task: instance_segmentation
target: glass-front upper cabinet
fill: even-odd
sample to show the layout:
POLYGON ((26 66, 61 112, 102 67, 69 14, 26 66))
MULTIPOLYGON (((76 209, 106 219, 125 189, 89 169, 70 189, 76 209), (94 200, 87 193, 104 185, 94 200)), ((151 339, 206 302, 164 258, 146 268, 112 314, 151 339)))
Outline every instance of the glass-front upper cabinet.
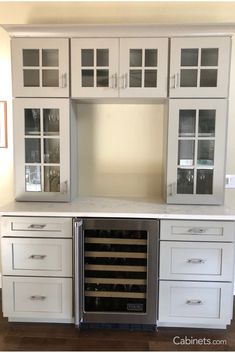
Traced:
POLYGON ((185 38, 172 38, 171 43, 170 72, 170 97, 190 97, 201 98, 220 97, 228 97, 230 63, 230 57, 231 37, 197 37, 189 38, 185 38))
POLYGON ((167 97, 167 78, 168 56, 168 38, 120 38, 120 97, 167 97))
POLYGON ((179 99, 170 101, 169 106, 168 140, 167 165, 167 203, 196 204, 222 204, 224 199, 225 169, 226 136, 227 124, 227 100, 197 99, 179 99))
POLYGON ((69 43, 68 39, 54 38, 12 38, 12 71, 13 93, 13 97, 69 97, 69 43))
POLYGON ((16 200, 23 201, 70 201, 70 196, 70 121, 69 116, 70 112, 68 100, 54 99, 14 99, 14 153, 15 175, 15 184, 16 200))
POLYGON ((85 97, 91 98, 100 97, 118 97, 118 56, 119 40, 115 38, 76 38, 71 40, 71 57, 72 79, 72 97, 76 98, 85 97))

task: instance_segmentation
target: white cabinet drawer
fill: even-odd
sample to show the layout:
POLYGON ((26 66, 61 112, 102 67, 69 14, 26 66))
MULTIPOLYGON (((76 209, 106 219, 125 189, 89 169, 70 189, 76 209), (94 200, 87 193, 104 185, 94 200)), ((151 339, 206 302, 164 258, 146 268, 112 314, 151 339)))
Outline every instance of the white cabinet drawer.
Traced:
POLYGON ((57 319, 66 320, 71 320, 72 316, 72 279, 58 278, 41 278, 19 277, 9 277, 3 276, 3 312, 4 316, 18 318, 57 319))
POLYGON ((232 316, 233 284, 231 283, 205 282, 201 283, 197 282, 169 281, 160 281, 159 288, 159 325, 166 323, 171 324, 171 323, 184 324, 194 324, 195 326, 199 324, 210 325, 224 325, 229 324, 232 316))
POLYGON ((161 240, 176 240, 207 241, 234 241, 234 232, 235 228, 234 226, 234 222, 230 221, 195 221, 191 220, 187 221, 175 220, 162 220, 160 224, 160 236, 161 240))
POLYGON ((21 275, 44 276, 72 276, 72 239, 64 239, 16 238, 2 238, 2 266, 4 275, 21 275))
POLYGON ((160 279, 187 280, 198 280, 221 281, 233 281, 233 265, 234 243, 217 243, 195 242, 171 242, 161 241, 160 246, 160 279))
POLYGON ((65 238, 72 237, 72 218, 39 217, 2 217, 1 226, 1 233, 2 237, 7 236, 15 237, 19 236, 28 237, 61 237, 65 238))

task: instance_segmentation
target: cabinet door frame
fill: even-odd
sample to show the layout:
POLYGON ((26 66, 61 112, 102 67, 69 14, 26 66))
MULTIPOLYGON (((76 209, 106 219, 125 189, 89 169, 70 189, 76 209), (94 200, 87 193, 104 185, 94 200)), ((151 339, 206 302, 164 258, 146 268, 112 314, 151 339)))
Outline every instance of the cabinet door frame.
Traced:
MULTIPOLYGON (((71 186, 70 179, 70 154, 70 103, 68 99, 48 99, 37 98, 33 99, 13 99, 13 112, 14 120, 13 124, 14 138, 14 161, 15 193, 17 201, 49 201, 62 202, 70 200, 70 190, 71 186), (56 108, 60 109, 60 128, 59 132, 60 144, 60 182, 61 192, 43 192, 45 191, 37 192, 25 191, 25 159, 24 126, 25 128, 24 119, 24 109, 28 108, 52 109, 56 108)), ((43 155, 41 155, 41 166, 43 169, 43 155)), ((44 185, 42 179, 42 190, 44 185)), ((40 139, 42 139, 42 135, 40 135, 40 139)))
MULTIPOLYGON (((119 38, 71 38, 71 60, 72 80, 71 78, 72 96, 74 98, 111 98, 118 97, 118 65, 119 42, 119 38), (94 49, 94 51, 97 49, 109 49, 109 66, 104 66, 104 69, 108 68, 109 72, 109 87, 96 87, 96 77, 95 73, 97 65, 96 64, 96 55, 94 55, 94 61, 93 66, 84 66, 84 69, 94 69, 94 87, 82 87, 82 76, 81 72, 82 68, 81 51, 83 49, 94 49)), ((103 68, 100 65, 99 68, 103 68)))
MULTIPOLYGON (((63 38, 13 38, 11 42, 12 71, 13 95, 15 97, 69 97, 69 39, 63 38), (59 49, 59 87, 44 87, 41 85, 42 81, 42 67, 41 56, 39 53, 39 63, 40 87, 24 87, 23 78, 23 60, 22 49, 59 49)), ((43 66, 45 68, 48 66, 43 66)), ((50 69, 50 66, 47 68, 50 69)))
MULTIPOLYGON (((138 98, 150 98, 167 97, 167 82, 168 54, 168 38, 120 38, 120 77, 121 81, 120 90, 120 97, 138 98), (129 72, 129 49, 142 49, 142 51, 146 49, 158 49, 157 60, 157 87, 153 87, 149 88, 145 87, 137 88, 139 87, 130 87, 129 72)), ((142 62, 142 84, 144 83, 143 74, 144 69, 148 69, 148 66, 144 66, 144 60, 142 62)), ((142 58, 144 58, 144 54, 142 58)))
MULTIPOLYGON (((208 98, 212 97, 217 98, 225 98, 228 96, 230 67, 231 45, 231 37, 220 37, 191 37, 171 38, 171 45, 170 67, 169 88, 169 96, 172 98, 194 97, 195 98, 208 98), (218 57, 217 86, 215 87, 180 87, 181 49, 193 49, 193 48, 197 49, 206 48, 219 48, 219 53, 218 57)), ((199 52, 198 67, 200 69, 200 54, 199 52)), ((214 67, 212 66, 206 66, 209 69, 214 67)), ((185 68, 189 68, 192 66, 185 66, 185 68)), ((196 81, 199 82, 199 76, 196 81)))
POLYGON ((228 102, 224 99, 219 100, 207 99, 178 99, 176 100, 170 100, 169 107, 167 149, 167 184, 166 188, 167 194, 167 203, 184 204, 222 204, 224 199, 225 170, 226 152, 227 122, 227 110, 228 102), (179 118, 179 109, 199 110, 202 109, 216 109, 215 137, 214 154, 213 194, 177 194, 177 178, 178 140, 179 118))

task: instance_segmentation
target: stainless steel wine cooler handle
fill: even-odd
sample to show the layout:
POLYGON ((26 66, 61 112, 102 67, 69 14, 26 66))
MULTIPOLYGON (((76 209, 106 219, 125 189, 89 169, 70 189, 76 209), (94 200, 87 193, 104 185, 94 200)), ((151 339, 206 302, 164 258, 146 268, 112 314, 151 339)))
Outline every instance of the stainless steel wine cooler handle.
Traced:
POLYGON ((80 319, 80 310, 81 304, 79 298, 81 298, 80 295, 81 291, 79 286, 83 284, 79 282, 81 267, 80 268, 79 263, 81 266, 82 262, 82 257, 80 258, 82 242, 82 220, 78 219, 74 219, 74 262, 75 260, 74 267, 74 284, 75 286, 74 291, 75 301, 74 299, 75 309, 74 307, 75 313, 74 312, 75 320, 75 325, 79 327, 80 319))

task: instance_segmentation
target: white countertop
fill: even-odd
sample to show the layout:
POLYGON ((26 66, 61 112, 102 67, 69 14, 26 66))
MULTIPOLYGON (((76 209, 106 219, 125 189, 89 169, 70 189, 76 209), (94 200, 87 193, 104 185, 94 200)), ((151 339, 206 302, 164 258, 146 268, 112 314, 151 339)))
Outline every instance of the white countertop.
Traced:
POLYGON ((233 204, 226 204, 221 206, 176 205, 168 205, 163 202, 154 200, 143 200, 131 199, 113 198, 91 197, 80 197, 70 203, 55 203, 33 202, 14 202, 0 208, 0 215, 13 216, 47 216, 70 217, 104 217, 127 218, 149 218, 172 219, 226 220, 235 220, 235 200, 233 204))

